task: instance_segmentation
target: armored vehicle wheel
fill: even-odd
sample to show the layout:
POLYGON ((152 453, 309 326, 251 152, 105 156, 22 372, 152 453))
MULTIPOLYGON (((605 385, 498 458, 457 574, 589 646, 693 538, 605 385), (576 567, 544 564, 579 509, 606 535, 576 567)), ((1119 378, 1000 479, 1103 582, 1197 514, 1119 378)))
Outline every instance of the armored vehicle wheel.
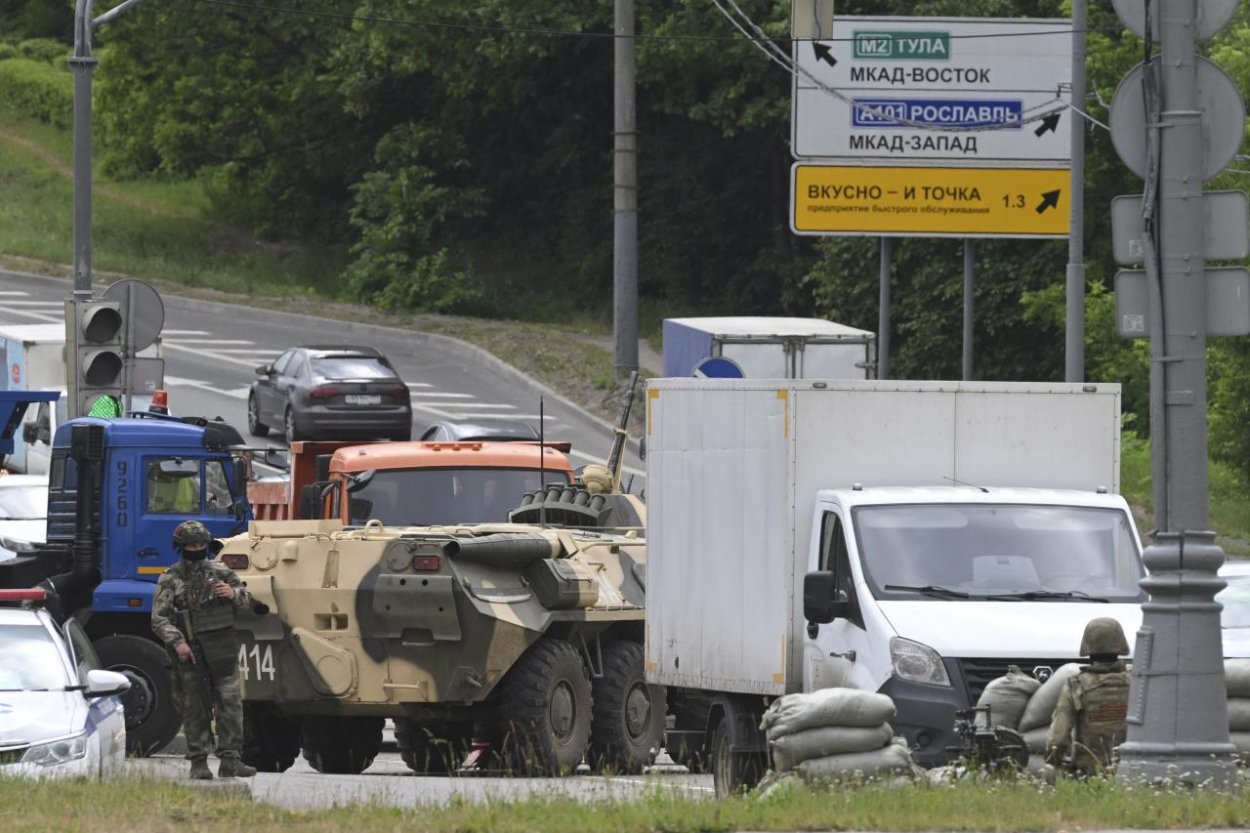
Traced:
POLYGON ((515 664, 501 686, 497 748, 506 767, 514 772, 538 775, 556 775, 572 772, 581 762, 587 749, 590 731, 591 699, 590 683, 580 655, 572 645, 560 639, 544 638, 533 645, 515 664))
POLYGON ((302 751, 304 759, 317 771, 326 774, 360 774, 373 762, 381 747, 384 720, 380 718, 308 717, 303 720, 302 751))
POLYGON ((148 756, 165 747, 176 736, 181 724, 180 706, 174 695, 168 654, 160 644, 144 637, 123 634, 104 637, 93 643, 103 668, 124 674, 131 681, 131 688, 122 696, 127 736, 127 754, 134 756, 148 756))
POLYGON ((292 766, 301 749, 301 729, 299 721, 284 717, 278 709, 270 703, 244 701, 243 706, 243 718, 244 738, 241 753, 242 760, 262 772, 282 772, 292 766))
POLYGON ((458 724, 452 723, 430 724, 402 718, 395 720, 395 738, 403 761, 413 772, 431 774, 445 774, 455 772, 464 760, 471 746, 473 730, 472 724, 458 724))
POLYGON ((593 704, 589 756, 591 768, 622 773, 637 773, 653 762, 661 743, 664 728, 665 696, 663 687, 647 685, 645 678, 643 648, 637 642, 617 641, 603 646, 603 676, 592 683, 593 704))
POLYGON ((269 434, 269 427, 261 421, 259 411, 259 404, 256 396, 253 392, 248 398, 247 415, 247 422, 249 433, 254 436, 259 437, 263 437, 269 434))

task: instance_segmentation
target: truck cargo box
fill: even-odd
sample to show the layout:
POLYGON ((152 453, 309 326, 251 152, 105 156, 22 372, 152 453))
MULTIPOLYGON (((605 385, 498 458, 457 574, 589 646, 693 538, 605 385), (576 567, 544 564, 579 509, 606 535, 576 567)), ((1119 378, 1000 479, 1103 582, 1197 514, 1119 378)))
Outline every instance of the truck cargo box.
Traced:
POLYGON ((647 399, 648 550, 647 665, 649 681, 693 689, 774 695, 801 690, 802 584, 813 542, 812 518, 817 491, 830 488, 958 485, 1119 491, 1120 390, 1118 385, 872 381, 772 381, 661 379, 650 381, 647 399))
POLYGON ((741 368, 746 378, 759 379, 815 378, 868 379, 875 375, 875 336, 872 332, 821 319, 759 316, 707 317, 665 319, 662 326, 664 375, 670 377, 690 377, 702 360, 715 357, 729 358, 741 368))

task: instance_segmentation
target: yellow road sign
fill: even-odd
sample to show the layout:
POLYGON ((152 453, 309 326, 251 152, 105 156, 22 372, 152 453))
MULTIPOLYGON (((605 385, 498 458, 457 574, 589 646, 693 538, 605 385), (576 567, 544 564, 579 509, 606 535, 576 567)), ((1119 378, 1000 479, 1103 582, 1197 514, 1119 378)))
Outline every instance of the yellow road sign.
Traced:
POLYGON ((1069 170, 1055 169, 837 166, 799 163, 792 166, 791 227, 796 234, 896 235, 912 236, 1065 237, 1069 234, 1069 170))

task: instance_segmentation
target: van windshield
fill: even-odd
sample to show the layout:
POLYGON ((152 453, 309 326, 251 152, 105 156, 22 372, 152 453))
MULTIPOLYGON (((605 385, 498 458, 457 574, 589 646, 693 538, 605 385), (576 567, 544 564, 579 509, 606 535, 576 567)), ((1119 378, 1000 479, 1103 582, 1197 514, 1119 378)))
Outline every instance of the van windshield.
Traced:
MULTIPOLYGON (((505 522, 510 511, 519 507, 523 496, 540 488, 542 474, 538 469, 473 467, 469 468, 379 470, 362 488, 350 493, 350 523, 360 526, 370 519, 378 519, 387 525, 433 525, 496 522, 505 522)), ((546 483, 569 483, 567 473, 547 470, 546 483)))
POLYGON ((952 599, 991 600, 1016 598, 1065 601, 1086 599, 1122 603, 1144 601, 1145 595, 1138 585, 1145 573, 1127 514, 1114 509, 1037 505, 914 504, 856 507, 851 514, 866 579, 875 597, 883 599, 952 599))

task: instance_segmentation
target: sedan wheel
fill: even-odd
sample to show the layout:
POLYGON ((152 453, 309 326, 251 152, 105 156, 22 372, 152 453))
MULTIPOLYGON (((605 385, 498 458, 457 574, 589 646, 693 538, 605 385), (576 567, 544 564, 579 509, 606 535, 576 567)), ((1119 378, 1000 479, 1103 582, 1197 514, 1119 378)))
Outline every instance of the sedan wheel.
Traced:
POLYGON ((259 411, 259 403, 254 392, 248 398, 247 420, 249 433, 254 436, 261 437, 266 437, 269 433, 269 427, 261 421, 259 411))
POLYGON ((288 445, 303 438, 298 430, 296 424, 295 415, 293 409, 288 405, 284 417, 285 438, 288 445))

